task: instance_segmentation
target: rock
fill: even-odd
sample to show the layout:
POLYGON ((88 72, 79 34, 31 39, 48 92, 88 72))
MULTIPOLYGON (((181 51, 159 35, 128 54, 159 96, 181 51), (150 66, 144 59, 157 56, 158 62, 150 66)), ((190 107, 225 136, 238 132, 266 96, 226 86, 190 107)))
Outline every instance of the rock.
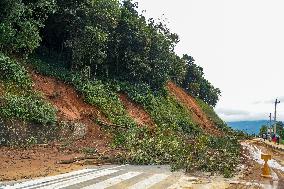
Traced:
POLYGON ((81 123, 73 123, 73 130, 72 137, 75 139, 81 139, 85 137, 87 133, 87 126, 85 124, 81 123))

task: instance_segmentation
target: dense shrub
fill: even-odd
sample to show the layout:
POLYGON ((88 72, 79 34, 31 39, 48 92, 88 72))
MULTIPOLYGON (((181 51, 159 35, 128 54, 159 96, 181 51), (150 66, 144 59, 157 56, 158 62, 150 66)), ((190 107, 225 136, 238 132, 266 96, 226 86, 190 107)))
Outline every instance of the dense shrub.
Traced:
POLYGON ((5 96, 0 98, 0 103, 1 101, 0 108, 1 106, 0 113, 0 117, 4 118, 9 119, 15 118, 30 122, 42 124, 54 124, 56 121, 56 112, 52 105, 51 105, 44 101, 41 97, 34 95, 21 96, 17 95, 10 94, 6 94, 5 96))
POLYGON ((3 86, 2 89, 3 96, 0 97, 0 118, 11 119, 16 119, 24 121, 42 124, 52 124, 56 122, 56 112, 54 108, 49 104, 44 101, 41 96, 34 94, 34 91, 32 89, 32 81, 25 67, 16 61, 0 53, 0 70, 1 74, 0 76, 0 80, 3 86))
POLYGON ((217 115, 213 108, 201 100, 197 98, 197 100, 196 98, 198 104, 201 108, 202 110, 206 115, 220 130, 227 131, 229 130, 229 128, 225 122, 217 115))
POLYGON ((173 169, 184 169, 188 171, 200 170, 223 174, 226 177, 232 177, 236 167, 239 163, 240 151, 240 145, 235 138, 226 137, 216 138, 204 135, 197 135, 193 138, 186 135, 180 132, 173 131, 172 129, 157 129, 156 133, 151 133, 147 128, 135 128, 119 135, 124 135, 123 144, 130 153, 127 153, 125 158, 128 162, 136 164, 170 164, 173 169))
POLYGON ((154 121, 159 127, 168 128, 172 128, 178 131, 186 132, 189 134, 194 134, 201 131, 193 122, 191 118, 190 113, 186 108, 175 99, 169 95, 168 91, 164 89, 161 89, 157 91, 152 90, 149 85, 143 84, 133 84, 126 82, 114 82, 114 89, 118 91, 122 91, 127 93, 130 99, 139 104, 143 106, 147 112, 151 115, 151 117, 154 121))
POLYGON ((0 3, 0 51, 4 51, 8 53, 21 53, 20 56, 25 56, 36 48, 40 45, 41 38, 39 33, 40 29, 44 26, 44 22, 48 14, 56 10, 55 0, 36 0, 32 1, 16 0, 1 0, 0 3))
POLYGON ((197 98, 197 102, 201 108, 202 110, 211 121, 221 130, 227 135, 229 136, 233 136, 237 138, 238 140, 242 140, 249 139, 252 137, 248 134, 242 131, 235 130, 229 127, 216 113, 213 108, 201 100, 197 98))
POLYGON ((0 80, 4 80, 7 82, 13 82, 17 85, 21 87, 25 87, 26 88, 31 87, 32 82, 25 68, 17 62, 16 61, 11 59, 0 52, 0 80))

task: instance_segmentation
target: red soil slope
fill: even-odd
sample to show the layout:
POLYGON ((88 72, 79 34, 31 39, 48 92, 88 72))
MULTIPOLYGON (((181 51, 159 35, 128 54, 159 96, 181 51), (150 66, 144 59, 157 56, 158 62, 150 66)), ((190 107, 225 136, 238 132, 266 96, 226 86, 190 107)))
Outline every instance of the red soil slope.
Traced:
MULTIPOLYGON (((101 112, 97 108, 86 103, 84 101, 77 93, 74 88, 51 77, 43 76, 31 71, 32 78, 34 82, 34 89, 42 93, 44 96, 58 111, 57 115, 59 120, 64 121, 80 122, 87 126, 87 132, 84 138, 72 141, 68 146, 58 144, 50 145, 43 147, 38 146, 32 147, 26 150, 19 149, 1 148, 0 153, 0 159, 6 163, 0 163, 0 176, 0 180, 7 180, 52 175, 79 168, 80 165, 73 164, 63 165, 56 162, 76 157, 84 156, 81 150, 85 148, 95 148, 99 154, 103 154, 106 156, 113 157, 120 152, 109 147, 109 143, 111 140, 111 136, 106 133, 97 125, 92 120, 92 118, 97 118, 105 122, 109 122, 101 112)), ((196 123, 209 134, 218 135, 222 134, 202 111, 194 99, 173 83, 169 82, 167 86, 172 95, 185 105, 192 114, 194 122, 196 123)), ((128 98, 126 94, 119 94, 121 100, 129 114, 139 125, 146 125, 151 128, 155 128, 155 125, 150 116, 142 107, 134 103, 128 98)))
POLYGON ((32 74, 34 85, 35 90, 43 93, 45 97, 49 101, 57 108, 59 117, 64 120, 69 120, 71 121, 80 120, 89 115, 94 115, 99 116, 99 110, 93 106, 86 104, 83 100, 72 87, 67 85, 64 83, 53 78, 44 76, 37 74, 32 74))
POLYGON ((96 125, 92 120, 92 118, 98 118, 105 122, 109 122, 105 117, 97 108, 86 103, 83 100, 77 93, 73 87, 66 84, 51 77, 43 76, 32 72, 32 78, 34 83, 34 87, 36 91, 42 92, 44 96, 53 106, 57 108, 58 112, 58 116, 59 120, 64 121, 73 121, 82 123, 87 126, 87 134, 83 139, 77 140, 72 144, 77 148, 86 147, 95 147, 98 151, 103 153, 106 151, 112 150, 108 146, 111 137, 101 130, 100 126, 96 125))
POLYGON ((154 128, 155 126, 155 125, 150 116, 144 109, 143 107, 137 104, 136 104, 129 99, 126 94, 122 93, 118 95, 121 101, 124 105, 129 115, 135 120, 137 124, 141 126, 145 125, 151 128, 154 128))
POLYGON ((167 87, 170 92, 177 100, 185 105, 185 106, 192 114, 193 121, 201 127, 206 133, 217 136, 222 135, 222 134, 214 124, 204 113, 197 103, 195 99, 189 95, 181 88, 177 86, 172 82, 167 83, 167 87))
MULTIPOLYGON (((100 156, 114 158, 120 151, 111 148, 109 144, 112 137, 105 132, 97 125, 92 120, 92 118, 98 118, 105 122, 109 122, 97 108, 86 103, 83 100, 76 92, 73 87, 70 86, 53 78, 40 75, 31 71, 31 75, 34 83, 34 87, 35 91, 41 92, 44 96, 53 106, 57 108, 58 112, 57 116, 60 121, 82 123, 86 126, 87 130, 86 134, 83 138, 76 140, 71 140, 65 137, 70 137, 70 132, 64 133, 64 130, 60 139, 64 139, 62 142, 55 142, 51 144, 41 146, 32 146, 27 149, 2 147, 0 149, 0 160, 4 163, 0 163, 0 181, 7 180, 16 180, 26 178, 32 178, 41 176, 54 175, 81 168, 85 161, 77 161, 75 163, 67 164, 63 164, 57 163, 65 160, 69 161, 75 158, 85 157, 84 149, 96 149, 96 150, 100 156)), ((104 160, 96 159, 86 160, 89 164, 99 164, 104 160)))

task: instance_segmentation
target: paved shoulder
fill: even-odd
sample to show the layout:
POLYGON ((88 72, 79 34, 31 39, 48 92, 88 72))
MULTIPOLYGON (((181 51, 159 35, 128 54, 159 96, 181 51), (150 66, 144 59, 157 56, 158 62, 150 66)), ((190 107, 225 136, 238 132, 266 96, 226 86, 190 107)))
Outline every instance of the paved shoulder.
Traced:
POLYGON ((242 189, 244 185, 247 188, 254 188, 258 185, 258 188, 267 188, 267 187, 259 183, 236 180, 229 180, 219 177, 194 177, 186 175, 182 172, 171 172, 169 166, 143 166, 121 165, 108 165, 110 166, 93 167, 60 175, 36 179, 22 182, 13 183, 0 187, 0 189, 103 189, 105 188, 112 189, 174 189, 191 188, 195 189, 206 188, 216 188, 220 189, 227 188, 232 184, 242 189))
POLYGON ((95 189, 112 188, 123 189, 127 188, 132 189, 163 188, 173 188, 190 187, 191 185, 196 179, 192 177, 186 177, 183 173, 179 172, 170 172, 169 167, 165 166, 141 166, 121 165, 116 166, 108 166, 89 168, 61 175, 42 178, 37 179, 3 186, 3 188, 8 189, 58 189, 62 188, 75 189, 95 189))

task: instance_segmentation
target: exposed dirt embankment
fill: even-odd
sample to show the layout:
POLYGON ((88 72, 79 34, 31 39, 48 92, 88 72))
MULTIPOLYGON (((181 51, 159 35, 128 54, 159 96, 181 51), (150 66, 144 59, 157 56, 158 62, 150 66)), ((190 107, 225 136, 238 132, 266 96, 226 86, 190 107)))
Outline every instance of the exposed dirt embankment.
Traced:
POLYGON ((74 141, 74 144, 78 147, 82 147, 86 146, 90 147, 94 147, 101 151, 108 149, 108 145, 111 137, 101 130, 99 126, 92 121, 92 119, 99 119, 105 122, 108 122, 104 115, 94 106, 92 106, 84 102, 83 98, 77 93, 73 87, 66 84, 51 77, 44 76, 34 73, 32 75, 35 90, 43 93, 46 99, 58 110, 57 114, 60 121, 69 121, 73 122, 82 123, 87 126, 87 130, 86 135, 83 139, 74 141))
MULTIPOLYGON (((58 120, 65 123, 65 127, 73 132, 78 126, 73 123, 79 124, 79 134, 82 130, 83 124, 83 136, 76 138, 72 138, 72 133, 63 131, 59 136, 58 141, 48 145, 31 147, 27 149, 21 149, 1 148, 0 153, 0 180, 8 180, 24 178, 29 178, 41 176, 52 175, 79 168, 81 166, 75 163, 66 165, 58 164, 59 161, 68 161, 74 159, 84 157, 87 153, 91 152, 98 156, 103 156, 109 158, 113 158, 122 151, 110 148, 112 136, 104 131, 101 127, 94 122, 93 119, 98 119, 111 124, 96 106, 92 106, 84 102, 83 98, 76 91, 73 87, 66 84, 51 77, 44 76, 31 71, 35 91, 41 92, 46 100, 48 101, 58 110, 57 115, 58 120)), ((194 99, 173 83, 169 83, 168 88, 172 95, 176 97, 180 102, 184 104, 192 115, 193 121, 199 125, 207 133, 215 135, 221 135, 221 133, 205 115, 194 99)), ((126 94, 122 93, 119 96, 121 101, 124 105, 129 115, 141 126, 147 126, 152 129, 155 128, 155 124, 148 113, 144 109, 143 107, 131 101, 126 94)), ((92 159, 93 163, 100 163, 99 159, 92 159)))
POLYGON ((172 82, 168 82, 167 87, 170 93, 180 102, 191 112, 192 117, 193 121, 201 127, 206 133, 211 134, 217 136, 222 134, 210 119, 207 117, 199 106, 195 99, 189 95, 181 88, 177 86, 172 82))
MULTIPOLYGON (((41 92, 48 101, 58 110, 57 117, 59 121, 64 122, 64 126, 59 127, 59 134, 58 141, 51 144, 44 145, 43 147, 39 146, 32 146, 27 149, 19 148, 11 148, 1 147, 0 152, 0 180, 10 180, 26 178, 30 178, 57 174, 80 168, 84 161, 80 163, 75 161, 75 164, 60 164, 57 162, 71 160, 77 157, 84 157, 91 152, 96 156, 102 156, 106 158, 112 158, 121 151, 112 149, 109 144, 111 141, 112 136, 108 134, 99 126, 92 119, 99 119, 105 122, 108 122, 104 115, 95 107, 88 104, 83 100, 73 87, 66 84, 51 77, 47 77, 33 72, 31 73, 34 84, 35 91, 41 92), (78 137, 79 136, 73 137, 77 129, 77 134, 84 136, 78 137)), ((98 159, 92 159, 90 163, 95 164, 101 163, 102 161, 98 159)))
POLYGON ((121 101, 124 105, 129 115, 135 120, 138 125, 143 126, 147 126, 151 128, 154 128, 155 126, 155 124, 148 113, 145 111, 143 107, 137 104, 136 104, 130 100, 126 94, 122 93, 118 95, 121 101))
POLYGON ((95 116, 106 121, 105 117, 103 116, 97 108, 86 103, 84 101, 81 96, 77 93, 73 87, 66 84, 51 77, 44 76, 34 73, 33 72, 32 77, 34 84, 34 89, 40 92, 44 95, 46 99, 54 105, 58 111, 58 115, 61 119, 73 121, 82 119, 87 116, 95 116))

